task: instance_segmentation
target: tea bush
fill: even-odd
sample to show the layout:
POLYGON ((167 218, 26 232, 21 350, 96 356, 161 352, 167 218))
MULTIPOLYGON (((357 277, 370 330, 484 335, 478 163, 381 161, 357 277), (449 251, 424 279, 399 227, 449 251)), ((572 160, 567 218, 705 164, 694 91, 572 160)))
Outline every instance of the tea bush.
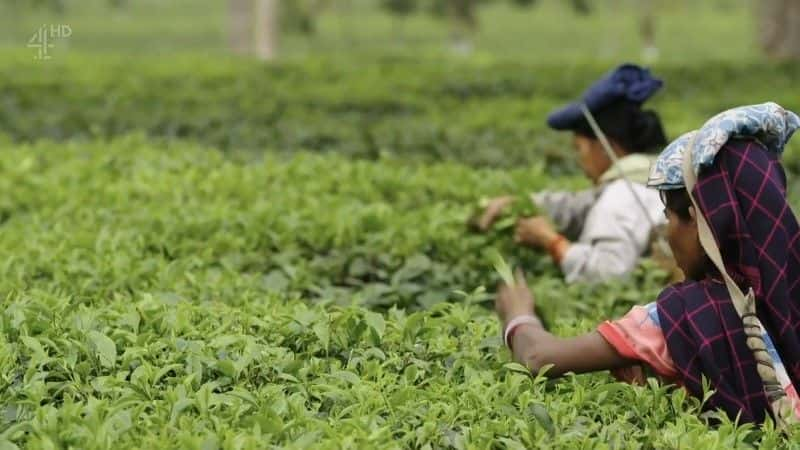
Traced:
MULTIPOLYGON (((424 165, 384 158, 374 161, 352 161, 337 155, 232 155, 186 143, 156 145, 139 135, 112 140, 77 143, 38 142, 32 145, 3 144, 0 150, 0 246, 7 256, 0 266, 0 410, 0 448, 451 448, 744 448, 757 444, 769 449, 792 445, 772 430, 738 427, 726 419, 712 429, 697 415, 699 404, 682 391, 654 383, 638 388, 614 382, 608 374, 572 376, 553 382, 530 376, 501 349, 496 320, 484 303, 495 279, 483 250, 500 250, 526 265, 533 288, 560 334, 575 334, 592 328, 597 322, 654 297, 664 279, 647 264, 632 279, 602 287, 564 286, 546 260, 530 252, 512 251, 506 239, 464 234, 464 222, 477 195, 551 187, 540 166, 512 170, 476 169, 452 162, 424 165)), ((581 180, 560 179, 555 185, 580 188, 581 180)))
MULTIPOLYGON (((698 415, 700 403, 679 390, 653 382, 643 387, 623 386, 604 373, 548 381, 528 375, 502 348, 490 303, 497 278, 488 255, 498 251, 526 270, 542 314, 559 334, 576 335, 655 297, 665 283, 664 274, 646 260, 629 279, 600 286, 565 285, 547 256, 513 246, 506 231, 478 236, 465 227, 480 197, 550 189, 582 189, 588 185, 574 170, 567 137, 545 130, 545 113, 571 98, 607 67, 598 65, 547 66, 476 59, 443 65, 426 59, 388 58, 357 64, 323 59, 270 66, 229 58, 177 57, 168 61, 76 56, 40 64, 8 53, 0 63, 0 245, 5 255, 0 265, 0 448, 527 448, 786 448, 796 445, 767 427, 736 426, 726 419, 712 427, 698 415)), ((726 107, 772 100, 798 109, 790 93, 800 65, 723 64, 656 68, 668 86, 654 101, 673 137, 726 107)), ((789 169, 798 172, 797 144, 792 144, 786 159, 789 169)))

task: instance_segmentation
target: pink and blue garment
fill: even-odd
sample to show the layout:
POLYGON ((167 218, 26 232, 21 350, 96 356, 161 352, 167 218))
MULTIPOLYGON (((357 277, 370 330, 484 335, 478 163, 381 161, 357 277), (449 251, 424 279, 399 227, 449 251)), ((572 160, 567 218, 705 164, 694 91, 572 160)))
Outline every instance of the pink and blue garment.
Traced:
MULTIPOLYGON (((798 116, 773 103, 733 109, 712 118, 695 134, 684 135, 666 148, 653 168, 648 186, 663 190, 684 188, 682 168, 683 154, 691 150, 699 180, 692 193, 720 248, 727 271, 743 289, 752 288, 756 297, 756 311, 765 328, 772 355, 783 369, 779 379, 787 392, 796 399, 795 387, 800 383, 800 226, 786 199, 786 177, 779 160, 784 145, 800 124, 798 116)), ((599 330, 621 354, 646 362, 660 375, 685 387, 692 395, 703 398, 703 379, 708 380, 714 393, 704 405, 706 409, 722 409, 732 419, 760 423, 766 418, 770 408, 752 351, 748 348, 741 319, 735 309, 725 286, 712 271, 704 280, 679 283, 664 290, 655 302, 657 315, 645 314, 652 326, 639 326, 654 345, 645 345, 646 340, 632 339, 631 327, 624 327, 625 320, 603 324, 599 330)))
MULTIPOLYGON (((665 382, 680 383, 678 372, 667 348, 667 343, 661 328, 656 301, 643 306, 635 306, 625 315, 619 319, 602 323, 598 329, 602 336, 625 358, 637 361, 649 368, 665 382)), ((768 350, 774 361, 778 380, 794 406, 795 415, 800 419, 800 398, 773 343, 768 334, 764 332, 763 336, 768 350)), ((644 379, 644 372, 639 365, 616 370, 612 373, 621 381, 631 383, 641 383, 644 379)))

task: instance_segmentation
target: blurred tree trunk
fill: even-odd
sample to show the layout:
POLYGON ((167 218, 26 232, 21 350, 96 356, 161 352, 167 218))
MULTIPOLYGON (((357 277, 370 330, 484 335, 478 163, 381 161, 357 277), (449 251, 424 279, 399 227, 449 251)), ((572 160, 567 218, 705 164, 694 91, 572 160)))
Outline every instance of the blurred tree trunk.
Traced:
POLYGON ((252 18, 253 8, 253 4, 252 0, 228 0, 228 22, 229 46, 232 51, 239 54, 246 54, 251 53, 253 36, 253 23, 252 18))
POLYGON ((656 17, 655 4, 654 0, 640 0, 640 22, 639 26, 641 40, 643 45, 642 52, 643 61, 650 63, 655 62, 659 56, 659 50, 656 43, 656 17))
POLYGON ((277 56, 278 51, 279 25, 278 14, 279 16, 279 0, 256 0, 256 25, 255 29, 256 43, 256 54, 259 59, 264 60, 274 60, 277 56))
POLYGON ((448 14, 452 22, 451 37, 451 44, 454 51, 458 53, 465 54, 471 53, 472 49, 472 36, 477 28, 477 21, 475 13, 475 0, 448 0, 447 4, 448 14))
POLYGON ((760 35, 762 48, 770 57, 793 59, 800 59, 800 0, 760 0, 757 4, 761 14, 760 35))

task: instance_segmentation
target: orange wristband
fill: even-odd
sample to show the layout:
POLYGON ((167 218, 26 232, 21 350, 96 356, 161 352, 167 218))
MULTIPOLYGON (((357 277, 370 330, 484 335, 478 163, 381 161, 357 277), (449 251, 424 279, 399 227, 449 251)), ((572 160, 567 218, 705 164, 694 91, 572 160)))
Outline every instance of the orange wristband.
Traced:
POLYGON ((563 259, 565 253, 569 246, 570 242, 564 236, 559 234, 551 241, 547 248, 548 252, 553 260, 556 264, 560 264, 563 259))

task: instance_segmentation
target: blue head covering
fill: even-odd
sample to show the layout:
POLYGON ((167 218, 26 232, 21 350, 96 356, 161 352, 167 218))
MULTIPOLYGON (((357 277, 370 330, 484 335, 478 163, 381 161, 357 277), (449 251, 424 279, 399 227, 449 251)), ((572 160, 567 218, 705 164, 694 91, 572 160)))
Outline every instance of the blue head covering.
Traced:
POLYGON ((701 168, 711 166, 717 153, 730 138, 755 138, 770 151, 780 154, 793 133, 800 127, 800 118, 793 112, 786 110, 776 103, 770 102, 762 104, 738 107, 721 113, 707 121, 700 129, 686 133, 668 145, 658 158, 652 168, 647 185, 660 190, 678 189, 685 187, 682 166, 684 153, 694 140, 692 159, 695 173, 699 174, 701 168))
POLYGON ((550 114, 547 120, 548 125, 552 128, 558 130, 571 130, 584 120, 580 105, 584 102, 591 112, 595 113, 604 108, 619 101, 628 101, 637 104, 641 104, 657 92, 663 85, 662 80, 652 77, 649 70, 633 64, 623 64, 596 82, 584 92, 580 99, 550 114))

